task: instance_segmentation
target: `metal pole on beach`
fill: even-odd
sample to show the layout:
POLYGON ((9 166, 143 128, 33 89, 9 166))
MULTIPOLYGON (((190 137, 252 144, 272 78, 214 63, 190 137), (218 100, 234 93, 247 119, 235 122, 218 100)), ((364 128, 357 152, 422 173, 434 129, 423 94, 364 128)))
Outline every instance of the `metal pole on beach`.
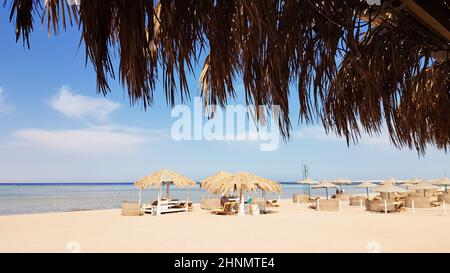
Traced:
POLYGON ((142 189, 139 189, 139 206, 141 206, 141 201, 142 193, 142 189))

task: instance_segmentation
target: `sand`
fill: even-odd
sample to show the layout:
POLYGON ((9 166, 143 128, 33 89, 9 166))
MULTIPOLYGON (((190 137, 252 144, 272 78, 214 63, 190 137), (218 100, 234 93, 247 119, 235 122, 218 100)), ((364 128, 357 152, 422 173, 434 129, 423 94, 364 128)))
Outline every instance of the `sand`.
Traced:
POLYGON ((418 209, 414 215, 412 211, 388 215, 362 211, 357 207, 344 206, 340 212, 317 212, 310 209, 305 204, 298 207, 289 200, 282 200, 282 204, 273 214, 256 216, 216 216, 200 209, 196 203, 192 212, 186 213, 167 214, 158 217, 147 215, 139 217, 122 217, 119 209, 6 216, 0 216, 0 252, 450 252, 450 214, 444 215, 442 208, 418 209))

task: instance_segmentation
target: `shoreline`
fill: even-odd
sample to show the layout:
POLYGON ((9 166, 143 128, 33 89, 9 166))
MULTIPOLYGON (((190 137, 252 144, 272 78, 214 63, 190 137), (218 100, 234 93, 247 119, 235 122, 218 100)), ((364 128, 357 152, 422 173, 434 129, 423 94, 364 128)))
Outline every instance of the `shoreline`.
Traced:
POLYGON ((317 212, 302 204, 298 207, 292 200, 282 199, 280 208, 274 208, 274 213, 256 216, 217 216, 199 208, 198 204, 194 204, 194 210, 188 213, 176 213, 157 216, 146 215, 138 217, 120 215, 120 209, 95 210, 0 216, 0 252, 73 252, 75 247, 76 252, 127 252, 228 252, 262 253, 275 252, 426 252, 450 252, 450 239, 447 235, 450 228, 450 215, 444 215, 440 209, 420 209, 413 215, 411 211, 386 215, 364 211, 357 207, 344 206, 341 212, 317 212))

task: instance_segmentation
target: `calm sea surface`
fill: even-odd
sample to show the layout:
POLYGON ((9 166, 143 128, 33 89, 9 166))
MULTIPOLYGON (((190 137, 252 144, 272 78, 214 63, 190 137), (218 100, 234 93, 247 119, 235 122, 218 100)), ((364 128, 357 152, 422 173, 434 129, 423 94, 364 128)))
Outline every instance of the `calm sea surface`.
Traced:
MULTIPOLYGON (((130 183, 66 183, 54 184, 56 183, 4 184, 0 183, 0 215, 22 214, 52 212, 118 208, 120 207, 122 201, 138 202, 139 191, 130 183)), ((281 198, 292 198, 293 193, 304 193, 304 189, 302 185, 290 182, 282 182, 283 192, 280 194, 281 198)), ((203 194, 208 197, 208 193, 203 191, 197 187, 189 190, 189 199, 199 203, 203 194)), ((157 191, 153 189, 143 191, 142 198, 143 203, 157 199, 157 191)), ((185 199, 187 191, 183 189, 177 189, 173 187, 169 189, 171 198, 185 199)), ((344 186, 344 191, 348 193, 365 193, 365 189, 354 188, 353 186, 344 186)), ((325 190, 321 189, 311 189, 313 195, 325 196, 325 190)), ((268 194, 268 198, 278 198, 278 195, 268 194)), ((260 193, 254 193, 249 196, 260 196, 260 193)), ((335 190, 331 189, 329 193, 334 193, 335 190)))

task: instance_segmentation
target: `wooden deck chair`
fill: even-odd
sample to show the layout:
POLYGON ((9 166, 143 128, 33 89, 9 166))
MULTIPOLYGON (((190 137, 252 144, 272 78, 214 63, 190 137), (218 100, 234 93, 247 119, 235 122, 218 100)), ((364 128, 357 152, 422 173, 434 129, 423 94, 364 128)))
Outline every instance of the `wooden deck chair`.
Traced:
POLYGON ((229 202, 227 202, 223 205, 225 206, 221 209, 216 209, 212 210, 211 214, 222 215, 232 215, 236 213, 231 210, 233 203, 229 202))

